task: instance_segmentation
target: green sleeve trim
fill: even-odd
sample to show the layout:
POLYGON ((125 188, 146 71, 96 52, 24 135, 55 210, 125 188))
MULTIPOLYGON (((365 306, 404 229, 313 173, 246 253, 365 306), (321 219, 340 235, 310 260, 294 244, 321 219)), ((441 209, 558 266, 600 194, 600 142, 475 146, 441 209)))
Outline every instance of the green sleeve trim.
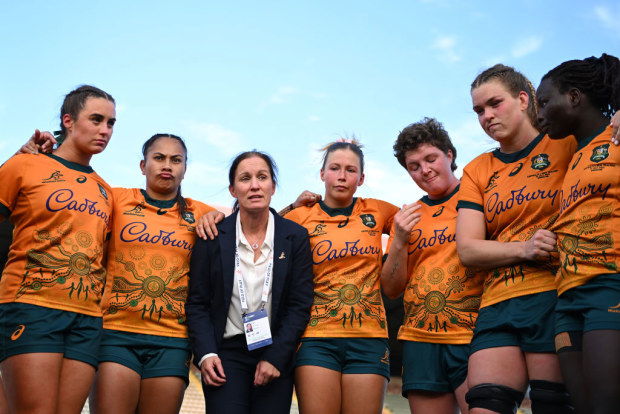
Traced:
POLYGON ((482 206, 476 203, 467 201, 460 200, 457 204, 457 210, 461 208, 476 210, 481 212, 484 213, 484 210, 482 206))
POLYGON ((11 214, 11 211, 4 205, 0 203, 0 214, 1 214, 8 218, 11 214))

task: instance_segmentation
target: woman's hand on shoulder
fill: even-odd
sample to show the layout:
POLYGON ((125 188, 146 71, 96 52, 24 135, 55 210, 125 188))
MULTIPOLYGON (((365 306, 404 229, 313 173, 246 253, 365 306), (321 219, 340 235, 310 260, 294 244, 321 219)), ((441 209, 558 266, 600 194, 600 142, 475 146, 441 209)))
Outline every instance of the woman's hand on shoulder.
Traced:
POLYGON ((37 129, 35 131, 28 141, 17 151, 15 155, 20 154, 30 154, 47 153, 51 153, 54 146, 57 142, 52 133, 46 131, 42 132, 37 129))
POLYGON ((225 214, 217 210, 213 210, 200 217, 196 224, 196 232, 197 236, 205 240, 209 239, 213 240, 218 234, 216 225, 220 222, 225 218, 225 214))
POLYGON ((203 361, 200 367, 201 372, 203 381, 208 385, 217 387, 222 385, 226 382, 226 378, 221 362, 220 358, 217 356, 211 356, 203 361))
POLYGON ((267 361, 261 360, 257 365, 255 373, 254 386, 261 386, 266 385, 271 382, 271 381, 280 377, 280 371, 273 365, 267 361))

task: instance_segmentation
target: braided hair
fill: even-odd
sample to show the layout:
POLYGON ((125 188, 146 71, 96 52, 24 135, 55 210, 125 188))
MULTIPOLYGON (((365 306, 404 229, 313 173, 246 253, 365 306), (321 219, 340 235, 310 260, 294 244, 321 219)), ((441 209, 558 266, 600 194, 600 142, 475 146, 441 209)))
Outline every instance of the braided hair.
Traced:
MULTIPOLYGON (((187 148, 182 138, 176 135, 165 133, 159 133, 152 136, 143 144, 142 151, 143 156, 145 163, 146 161, 147 153, 151 146, 158 140, 162 138, 169 138, 178 141, 182 147, 186 155, 187 155, 187 148)), ((185 199, 181 193, 181 186, 180 183, 177 192, 176 199, 176 203, 178 207, 179 217, 184 218, 185 214, 187 211, 187 203, 185 199)), ((185 158, 185 164, 187 164, 187 156, 185 158)))
POLYGON ((517 97, 521 91, 526 92, 529 98, 527 113, 531 123, 536 130, 540 131, 540 127, 538 119, 538 105, 536 99, 535 89, 531 82, 521 73, 517 71, 512 67, 501 64, 496 64, 479 74, 471 84, 471 90, 475 89, 487 82, 496 79, 502 83, 513 97, 517 97))
POLYGON ((564 62, 544 75, 542 80, 549 79, 558 89, 560 93, 565 93, 571 88, 576 88, 588 97, 592 104, 609 120, 620 108, 620 60, 616 57, 604 53, 600 58, 592 57, 581 60, 572 60, 564 62))

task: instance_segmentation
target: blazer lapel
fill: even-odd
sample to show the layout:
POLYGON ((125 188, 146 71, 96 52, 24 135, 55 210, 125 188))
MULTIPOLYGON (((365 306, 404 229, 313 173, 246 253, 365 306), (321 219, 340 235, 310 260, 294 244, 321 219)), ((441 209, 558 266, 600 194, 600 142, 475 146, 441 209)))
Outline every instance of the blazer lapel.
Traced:
POLYGON ((274 257, 272 296, 272 315, 276 315, 281 301, 286 277, 289 264, 289 260, 292 260, 292 245, 288 238, 287 239, 288 234, 285 223, 283 221, 279 216, 275 216, 274 225, 274 257))
POLYGON ((226 313, 227 315, 230 304, 234 282, 234 260, 236 244, 236 213, 225 220, 220 228, 220 233, 218 237, 221 253, 221 260, 224 293, 224 302, 226 313))

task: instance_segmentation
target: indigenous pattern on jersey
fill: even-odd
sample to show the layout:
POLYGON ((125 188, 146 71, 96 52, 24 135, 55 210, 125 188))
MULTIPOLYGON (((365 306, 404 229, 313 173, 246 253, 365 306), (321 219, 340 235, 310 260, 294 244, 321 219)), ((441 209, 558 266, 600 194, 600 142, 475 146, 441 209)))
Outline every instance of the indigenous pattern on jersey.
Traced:
POLYGON ((387 338, 387 329, 386 318, 380 290, 380 275, 383 255, 382 250, 382 234, 388 234, 398 208, 390 203, 373 199, 354 198, 352 205, 343 209, 330 209, 322 201, 311 207, 300 207, 287 214, 286 218, 297 222, 308 230, 312 249, 315 295, 309 324, 303 336, 308 337, 378 337, 387 338))
MULTIPOLYGON (((404 299, 405 316, 398 335, 398 340, 451 344, 468 344, 472 338, 474 325, 478 312, 486 273, 465 267, 458 258, 455 239, 458 193, 458 186, 452 194, 440 200, 432 200, 425 195, 419 202, 420 206, 421 219, 411 232, 408 248, 407 270, 409 277, 405 290, 404 299)), ((388 253, 394 236, 393 227, 388 244, 388 253)))
POLYGON ((195 241, 195 222, 206 213, 215 209, 186 197, 187 212, 180 218, 176 200, 160 201, 151 199, 144 190, 134 189, 114 188, 114 212, 113 229, 108 256, 107 268, 108 274, 106 288, 102 304, 104 328, 128 332, 171 337, 188 337, 184 309, 187 296, 189 266, 191 251, 195 241))
MULTIPOLYGON (((523 242, 529 240, 538 229, 550 229, 559 216, 561 184, 570 159, 576 147, 576 141, 572 136, 561 140, 552 140, 541 134, 522 150, 511 154, 505 154, 498 150, 480 155, 465 167, 460 189, 458 207, 478 210, 484 214, 487 239, 503 242, 523 242)), ((481 307, 488 306, 511 298, 555 289, 554 276, 558 265, 557 256, 553 255, 549 261, 525 262, 489 270, 486 278, 481 307)))
POLYGON ((558 246, 560 254, 560 268, 555 276, 559 295, 571 288, 585 284, 591 279, 602 274, 618 273, 618 258, 620 254, 620 226, 616 226, 620 221, 620 148, 610 143, 612 127, 608 127, 579 142, 579 147, 573 157, 565 176, 560 197, 560 217, 553 229, 558 235, 558 246))
POLYGON ((94 316, 101 316, 100 301, 105 279, 105 270, 102 263, 103 246, 110 229, 113 202, 111 188, 91 168, 69 162, 54 155, 41 155, 23 154, 12 157, 0 169, 0 212, 8 217, 15 226, 14 237, 10 250, 9 258, 0 281, 0 303, 19 302, 94 316))

